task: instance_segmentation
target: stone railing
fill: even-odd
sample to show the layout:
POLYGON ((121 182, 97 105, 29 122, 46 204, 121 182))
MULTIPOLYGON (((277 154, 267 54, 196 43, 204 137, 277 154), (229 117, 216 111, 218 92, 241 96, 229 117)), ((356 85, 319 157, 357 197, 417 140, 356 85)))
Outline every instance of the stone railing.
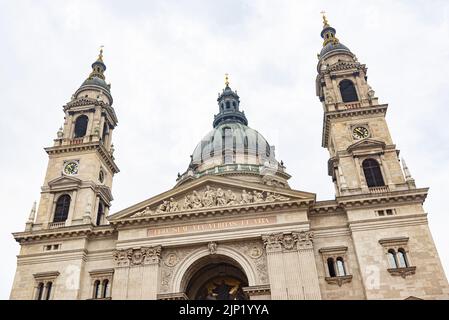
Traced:
POLYGON ((50 228, 48 229, 53 229, 65 227, 65 221, 61 222, 53 222, 49 223, 48 227, 50 228))
POLYGON ((378 187, 370 187, 369 189, 370 193, 378 194, 385 193, 390 191, 388 186, 382 186, 378 187))

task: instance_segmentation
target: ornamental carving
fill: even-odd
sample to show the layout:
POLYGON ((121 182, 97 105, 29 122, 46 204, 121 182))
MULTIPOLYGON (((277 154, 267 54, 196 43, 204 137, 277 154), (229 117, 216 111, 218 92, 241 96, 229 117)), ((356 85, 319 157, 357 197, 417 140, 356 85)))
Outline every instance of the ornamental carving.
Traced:
POLYGON ((313 233, 309 231, 303 231, 299 232, 281 233, 265 235, 262 238, 267 252, 279 251, 283 250, 286 251, 290 251, 300 249, 311 249, 313 245, 313 233))
POLYGON ((356 62, 357 63, 346 61, 340 61, 328 67, 326 71, 328 73, 338 71, 353 69, 362 69, 363 67, 360 63, 356 62))
POLYGON ((313 247, 313 239, 314 235, 313 232, 309 231, 302 231, 297 233, 298 249, 312 249, 313 247))
POLYGON ((146 264, 158 263, 160 258, 161 250, 161 246, 157 246, 155 247, 145 247, 134 249, 126 249, 118 250, 114 251, 113 255, 114 259, 119 267, 126 266, 135 266, 139 265, 146 264))
POLYGON ((176 253, 170 253, 165 257, 164 261, 165 265, 167 265, 169 267, 174 267, 178 262, 178 255, 177 257, 176 253))
POLYGON ((216 254, 217 250, 217 243, 215 242, 210 242, 208 245, 208 249, 210 253, 210 254, 214 255, 212 254, 216 254))
POLYGON ((148 216, 158 214, 175 212, 186 211, 204 208, 220 207, 241 205, 267 203, 290 200, 290 198, 273 192, 263 192, 255 190, 252 191, 242 190, 240 194, 237 194, 231 190, 224 190, 221 188, 213 188, 207 185, 206 188, 203 192, 194 191, 190 194, 185 195, 183 200, 176 200, 172 197, 163 201, 156 206, 155 210, 151 210, 148 206, 144 209, 134 214, 132 217, 148 216))

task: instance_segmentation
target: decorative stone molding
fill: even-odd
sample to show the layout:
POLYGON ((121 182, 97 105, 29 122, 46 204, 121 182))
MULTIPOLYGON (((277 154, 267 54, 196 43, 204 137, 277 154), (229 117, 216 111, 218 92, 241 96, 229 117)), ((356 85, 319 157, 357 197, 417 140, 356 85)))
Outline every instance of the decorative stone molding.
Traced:
POLYGON ((176 253, 172 252, 168 254, 167 255, 164 260, 165 265, 169 267, 173 267, 178 263, 179 259, 176 253))
POLYGON ((188 300, 188 298, 186 294, 182 292, 178 293, 172 293, 158 294, 157 297, 158 300, 188 300))
POLYGON ((282 251, 282 241, 283 235, 284 234, 281 233, 277 234, 271 234, 262 236, 262 241, 263 239, 264 246, 267 252, 271 252, 282 251))
POLYGON ((45 272, 33 274, 34 279, 37 281, 52 281, 56 279, 60 274, 58 271, 52 271, 50 272, 45 272))
POLYGON ((301 250, 313 249, 313 241, 314 233, 310 231, 302 231, 298 233, 297 232, 298 249, 301 250))
POLYGON ((302 250, 309 249, 313 248, 313 232, 309 231, 300 231, 302 232, 279 233, 275 234, 271 234, 262 236, 262 239, 267 252, 271 252, 284 250, 285 251, 302 250))
POLYGON ((188 211, 205 208, 209 208, 233 206, 251 204, 270 203, 290 200, 290 198, 273 192, 263 192, 255 190, 251 192, 243 189, 239 195, 231 190, 226 191, 220 188, 213 188, 207 185, 205 190, 202 192, 195 190, 190 194, 185 195, 183 200, 175 200, 172 196, 168 200, 164 200, 154 209, 150 209, 149 205, 144 209, 134 214, 132 217, 150 216, 164 213, 168 213, 184 211, 188 211))
POLYGON ((400 276, 405 279, 407 276, 414 275, 416 272, 416 266, 412 266, 414 267, 396 268, 390 268, 386 270, 392 275, 395 276, 400 276))
POLYGON ((118 250, 114 251, 113 255, 118 267, 122 267, 142 265, 159 263, 160 259, 161 250, 161 246, 157 246, 153 247, 145 247, 134 249, 126 249, 118 250))
POLYGON ((215 242, 211 242, 209 243, 208 244, 208 249, 211 255, 212 255, 216 254, 217 250, 217 243, 215 242))
POLYGON ((250 296, 265 295, 270 295, 271 293, 270 285, 269 284, 266 284, 262 285, 257 285, 253 286, 243 287, 243 291, 248 295, 250 296))
POLYGON ((350 283, 352 280, 353 276, 352 275, 348 275, 346 276, 341 276, 329 277, 325 277, 325 281, 330 284, 336 284, 340 287, 345 283, 350 283))

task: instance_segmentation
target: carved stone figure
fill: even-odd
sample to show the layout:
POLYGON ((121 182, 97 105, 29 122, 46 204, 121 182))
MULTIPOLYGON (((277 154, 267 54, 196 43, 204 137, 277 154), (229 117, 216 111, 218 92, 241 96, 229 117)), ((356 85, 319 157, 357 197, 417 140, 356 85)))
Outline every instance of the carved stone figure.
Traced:
POLYGON ((266 199, 265 198, 266 202, 275 202, 276 200, 276 198, 273 193, 269 192, 267 192, 266 199))
POLYGON ((264 198, 262 193, 255 190, 253 192, 254 203, 259 203, 264 202, 264 198))
POLYGON ((191 201, 191 197, 190 195, 186 195, 185 197, 184 204, 182 208, 184 209, 182 210, 188 210, 193 209, 193 202, 191 201))
POLYGON ((191 197, 191 201, 193 202, 193 208, 195 208, 195 209, 203 207, 203 205, 200 197, 197 192, 198 191, 193 191, 193 193, 191 197))
POLYGON ((225 194, 225 192, 220 188, 218 188, 216 192, 216 198, 217 204, 218 206, 222 206, 226 205, 227 200, 225 194))
POLYGON ((178 262, 178 258, 176 254, 175 253, 171 253, 169 254, 168 254, 165 260, 165 264, 170 267, 171 267, 175 266, 178 262))
POLYGON ((156 212, 157 213, 163 213, 168 211, 169 206, 169 202, 165 200, 157 207, 156 212))
POLYGON ((179 211, 178 201, 177 203, 174 199, 175 198, 170 198, 169 206, 168 211, 170 212, 174 212, 179 211))
POLYGON ((289 198, 276 193, 274 194, 275 200, 280 201, 287 201, 291 199, 289 198))
POLYGON ((202 202, 203 206, 206 207, 210 207, 215 206, 215 200, 216 198, 215 191, 214 191, 209 187, 211 186, 206 186, 206 189, 203 195, 202 202))
POLYGON ((210 242, 208 245, 208 247, 210 254, 216 254, 217 248, 217 243, 215 242, 210 242))
POLYGON ((241 199, 241 204, 248 204, 252 202, 253 198, 251 194, 249 193, 244 189, 242 190, 241 199))
POLYGON ((236 205, 238 204, 236 195, 230 190, 229 189, 226 193, 226 201, 227 205, 236 205))

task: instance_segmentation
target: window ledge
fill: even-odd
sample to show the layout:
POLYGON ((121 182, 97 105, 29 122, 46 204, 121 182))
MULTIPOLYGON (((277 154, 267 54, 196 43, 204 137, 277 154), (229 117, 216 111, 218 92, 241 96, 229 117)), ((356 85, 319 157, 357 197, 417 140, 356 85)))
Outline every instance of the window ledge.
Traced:
POLYGON ((107 298, 90 298, 85 300, 110 300, 113 298, 109 297, 105 297, 107 298))
POLYGON ((390 274, 394 276, 401 276, 402 278, 406 278, 407 276, 415 274, 416 270, 416 266, 412 266, 414 267, 396 268, 391 268, 387 269, 390 274))
POLYGON ((330 284, 336 284, 341 287, 344 283, 350 283, 352 280, 353 276, 351 275, 347 275, 345 276, 327 277, 325 277, 326 282, 330 284))

